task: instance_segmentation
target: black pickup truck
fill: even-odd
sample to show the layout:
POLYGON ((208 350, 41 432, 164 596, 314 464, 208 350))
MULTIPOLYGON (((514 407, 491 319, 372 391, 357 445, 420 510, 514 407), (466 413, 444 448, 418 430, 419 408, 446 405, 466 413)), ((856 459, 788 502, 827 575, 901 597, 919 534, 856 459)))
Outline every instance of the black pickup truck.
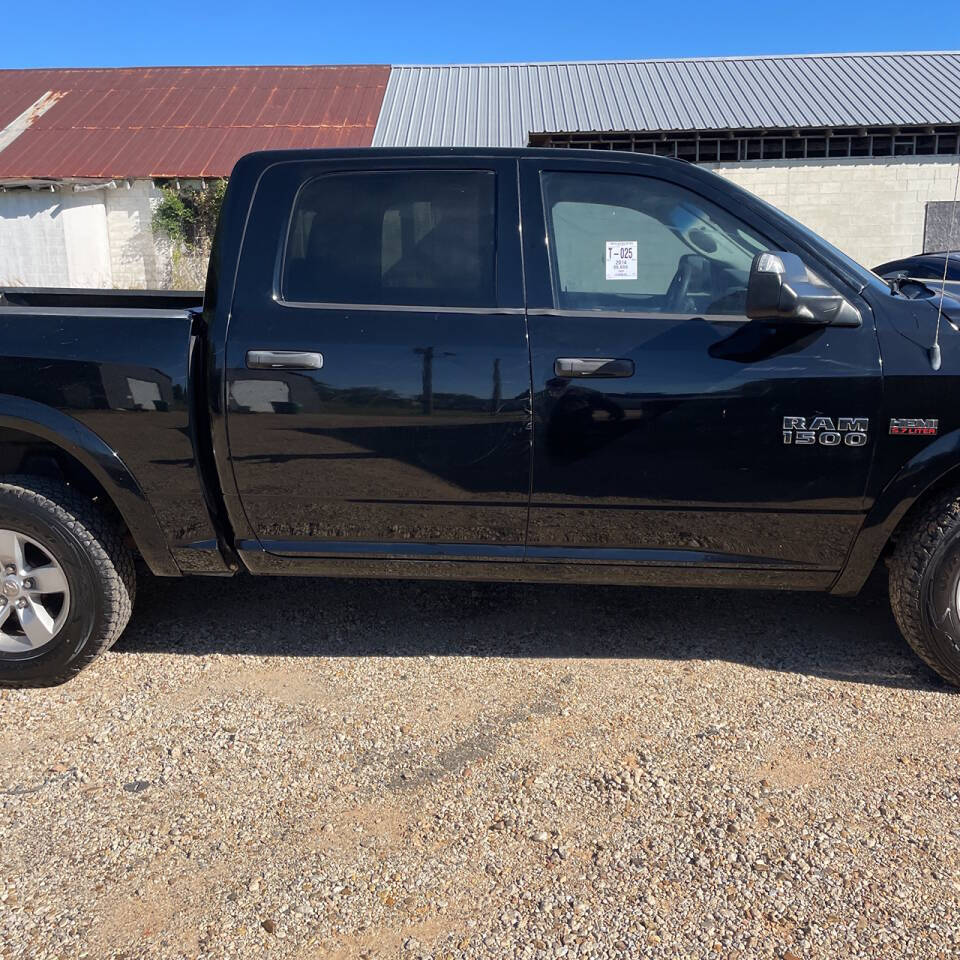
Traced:
POLYGON ((575 150, 269 151, 242 158, 229 181, 204 294, 6 290, 0 300, 0 685, 51 684, 72 676, 118 637, 130 616, 137 558, 159 576, 254 574, 546 581, 816 590, 855 595, 881 558, 888 558, 893 609, 908 642, 944 678, 960 684, 960 437, 958 304, 911 280, 886 283, 771 206, 710 173, 681 161, 575 150))

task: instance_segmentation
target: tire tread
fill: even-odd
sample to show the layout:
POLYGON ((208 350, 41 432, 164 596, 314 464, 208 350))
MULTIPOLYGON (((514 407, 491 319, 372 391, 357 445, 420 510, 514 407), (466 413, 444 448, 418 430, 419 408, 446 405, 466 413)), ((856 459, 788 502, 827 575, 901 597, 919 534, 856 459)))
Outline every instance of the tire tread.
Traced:
POLYGON ((891 607, 899 627, 910 646, 921 659, 949 683, 960 686, 960 661, 953 661, 944 657, 933 644, 923 621, 922 604, 922 586, 924 577, 938 549, 949 535, 960 526, 960 492, 954 489, 934 499, 917 513, 900 535, 889 565, 889 591, 891 607))
POLYGON ((136 577, 133 557, 117 524, 91 500, 75 489, 55 480, 31 475, 8 475, 0 478, 0 490, 33 506, 52 513, 72 532, 97 570, 103 593, 103 616, 99 634, 90 638, 79 655, 58 672, 48 676, 25 679, 0 677, 0 687, 41 687, 58 685, 69 680, 112 646, 129 622, 136 591, 136 577))

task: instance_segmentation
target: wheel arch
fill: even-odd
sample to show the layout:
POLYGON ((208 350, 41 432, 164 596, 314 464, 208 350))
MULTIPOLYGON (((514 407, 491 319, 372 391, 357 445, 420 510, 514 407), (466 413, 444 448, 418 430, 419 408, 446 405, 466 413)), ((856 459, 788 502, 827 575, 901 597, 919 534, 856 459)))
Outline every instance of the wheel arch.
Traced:
POLYGON ((928 501, 950 487, 960 487, 960 429, 941 436, 919 452, 904 465, 885 486, 876 499, 865 520, 851 549, 844 566, 830 590, 834 594, 850 596, 857 593, 869 577, 877 562, 896 538, 896 534, 916 511, 922 509, 928 501))
POLYGON ((102 498, 123 524, 150 570, 157 575, 179 576, 180 572, 171 554, 153 509, 132 473, 120 457, 92 430, 75 419, 51 407, 23 398, 0 394, 0 473, 9 474, 33 471, 49 475, 58 471, 62 477, 92 498, 102 498))

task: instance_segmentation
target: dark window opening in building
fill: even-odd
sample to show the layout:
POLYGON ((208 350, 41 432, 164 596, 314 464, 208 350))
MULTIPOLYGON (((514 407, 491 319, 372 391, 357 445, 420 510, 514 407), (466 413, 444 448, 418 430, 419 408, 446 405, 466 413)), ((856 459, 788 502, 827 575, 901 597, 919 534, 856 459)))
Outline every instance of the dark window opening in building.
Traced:
POLYGON ((860 158, 957 155, 960 150, 960 125, 944 126, 852 128, 799 128, 795 130, 676 131, 657 134, 648 132, 587 133, 538 133, 529 135, 529 146, 535 146, 619 150, 673 157, 696 163, 721 163, 749 161, 836 158, 860 158))
POLYGON ((960 249, 960 219, 954 209, 954 201, 928 201, 925 208, 924 239, 923 251, 932 251, 956 250, 960 249))

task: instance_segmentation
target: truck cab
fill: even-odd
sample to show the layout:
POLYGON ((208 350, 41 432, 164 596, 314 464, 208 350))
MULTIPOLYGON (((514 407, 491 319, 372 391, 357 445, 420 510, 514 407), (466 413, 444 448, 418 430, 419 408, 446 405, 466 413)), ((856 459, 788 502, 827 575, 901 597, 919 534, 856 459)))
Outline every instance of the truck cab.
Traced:
POLYGON ((237 544, 247 566, 306 572, 419 560, 463 564, 496 576, 521 563, 537 578, 560 578, 571 564, 593 577, 632 582, 832 586, 868 508, 868 484, 882 399, 880 346, 864 286, 874 279, 840 269, 729 185, 683 162, 571 152, 381 154, 377 151, 344 156, 280 156, 258 175, 226 328, 225 430, 233 472, 228 504, 236 515, 237 544), (767 249, 794 253, 849 310, 833 323, 752 322, 746 312, 752 261, 767 249), (814 443, 784 427, 816 422, 814 443), (831 443, 852 417, 860 428, 831 443))

